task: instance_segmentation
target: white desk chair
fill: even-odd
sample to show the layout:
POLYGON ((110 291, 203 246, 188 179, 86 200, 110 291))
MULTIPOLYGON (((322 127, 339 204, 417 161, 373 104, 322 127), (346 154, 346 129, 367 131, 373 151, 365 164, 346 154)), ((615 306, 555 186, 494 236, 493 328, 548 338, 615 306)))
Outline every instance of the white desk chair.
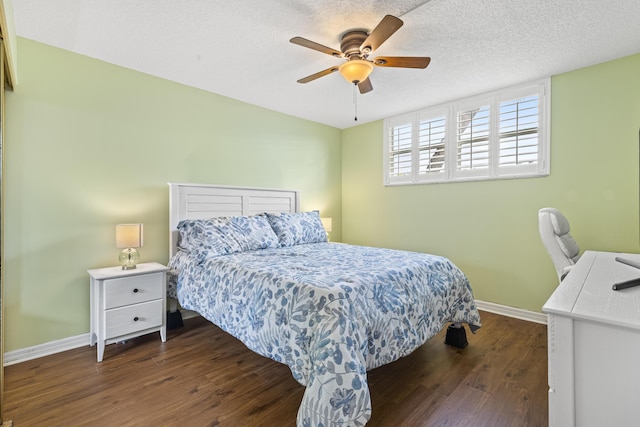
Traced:
POLYGON ((579 258, 579 247, 577 243, 570 234, 570 226, 568 220, 561 212, 554 208, 544 208, 539 210, 538 216, 539 222, 539 232, 543 243, 551 257, 559 279, 561 281, 575 264, 579 258))

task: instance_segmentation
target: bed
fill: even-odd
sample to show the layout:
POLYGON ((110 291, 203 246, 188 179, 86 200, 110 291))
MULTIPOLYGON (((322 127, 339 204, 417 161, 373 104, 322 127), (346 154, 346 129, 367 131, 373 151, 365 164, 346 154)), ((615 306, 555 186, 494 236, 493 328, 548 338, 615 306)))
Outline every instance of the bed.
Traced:
POLYGON ((306 388, 297 416, 297 426, 364 426, 372 413, 366 371, 408 355, 449 323, 467 323, 474 333, 481 325, 468 280, 462 272, 446 258, 434 255, 328 242, 318 212, 299 212, 299 196, 296 191, 186 184, 170 184, 170 220, 171 228, 169 297, 176 299, 183 308, 195 311, 238 339, 255 352, 288 366, 296 380, 306 388))

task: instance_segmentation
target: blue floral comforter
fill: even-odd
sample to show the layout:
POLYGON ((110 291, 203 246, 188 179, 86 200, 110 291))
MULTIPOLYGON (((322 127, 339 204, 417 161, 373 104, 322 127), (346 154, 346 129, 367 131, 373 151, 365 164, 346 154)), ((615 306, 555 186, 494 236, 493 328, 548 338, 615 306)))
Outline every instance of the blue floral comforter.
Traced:
POLYGON ((297 418, 297 426, 363 426, 371 416, 371 405, 366 371, 393 361, 412 352, 441 330, 447 322, 467 322, 473 332, 480 327, 480 319, 467 278, 453 263, 443 257, 418 253, 333 243, 314 243, 281 248, 266 249, 212 257, 201 264, 191 262, 185 253, 171 262, 173 267, 179 267, 175 292, 182 307, 195 311, 242 341, 253 351, 289 366, 295 379, 306 387, 297 418))

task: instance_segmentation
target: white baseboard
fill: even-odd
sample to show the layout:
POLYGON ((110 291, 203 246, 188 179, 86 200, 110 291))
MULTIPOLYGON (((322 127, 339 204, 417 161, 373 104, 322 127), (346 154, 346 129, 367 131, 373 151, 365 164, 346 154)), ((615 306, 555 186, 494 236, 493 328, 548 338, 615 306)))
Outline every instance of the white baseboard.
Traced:
POLYGON ((4 353, 4 366, 7 366, 30 360, 65 351, 89 345, 90 344, 89 333, 84 334, 46 343, 22 349, 10 351, 4 353))
POLYGON ((505 316, 547 325, 547 319, 546 314, 503 305, 477 300, 475 301, 477 309, 489 312, 505 316))
MULTIPOLYGON (((4 352, 4 366, 8 366, 19 363, 38 358, 70 350, 88 345, 90 345, 90 340, 89 333, 85 333, 77 336, 65 338, 60 340, 49 342, 26 348, 4 352)), ((197 312, 183 309, 181 311, 183 319, 187 319, 195 317, 199 315, 197 312)))
MULTIPOLYGON (((89 333, 84 334, 38 345, 22 349, 10 351, 4 353, 4 365, 8 366, 30 360, 65 351, 85 346, 90 344, 89 337, 89 333)), ((505 316, 533 322, 542 324, 546 324, 546 316, 545 314, 507 306, 494 303, 475 300, 478 309, 505 316)), ((183 319, 186 319, 198 316, 196 312, 185 310, 181 310, 183 319)))

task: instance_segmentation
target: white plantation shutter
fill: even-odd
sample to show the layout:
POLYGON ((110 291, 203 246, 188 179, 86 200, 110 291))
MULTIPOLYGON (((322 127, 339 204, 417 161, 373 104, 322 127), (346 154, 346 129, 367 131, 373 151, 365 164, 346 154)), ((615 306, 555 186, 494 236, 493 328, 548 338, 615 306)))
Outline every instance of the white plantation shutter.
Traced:
POLYGON ((525 98, 507 101, 500 103, 500 114, 499 123, 500 133, 499 162, 500 166, 509 165, 529 164, 537 162, 538 142, 538 95, 525 98))
POLYGON ((494 92, 465 100, 385 120, 385 185, 488 179, 496 179, 545 175, 549 173, 549 146, 548 123, 550 99, 549 94, 549 78, 516 87, 494 92))
POLYGON ((444 173, 445 169, 445 148, 446 122, 446 115, 429 119, 421 120, 419 124, 418 143, 419 158, 418 159, 418 175, 424 175, 432 173, 444 173))
POLYGON ((388 151, 388 173, 390 178, 397 178, 410 177, 413 171, 412 164, 412 137, 413 127, 411 123, 403 123, 389 127, 388 142, 389 140, 388 151))
POLYGON ((547 168, 547 162, 545 154, 548 149, 548 140, 545 129, 548 103, 545 106, 545 87, 535 86, 512 92, 506 92, 500 97, 499 104, 500 117, 498 125, 499 137, 497 166, 499 175, 512 175, 522 173, 534 173, 547 168))
POLYGON ((446 155, 445 151, 448 120, 447 122, 448 109, 425 110, 417 114, 412 114, 396 117, 385 121, 385 184, 397 184, 416 183, 421 181, 442 180, 445 175, 446 167, 446 155))
POLYGON ((490 145, 490 121, 491 117, 489 104, 476 108, 458 112, 456 119, 456 138, 457 171, 472 171, 480 169, 486 169, 489 167, 490 145))

